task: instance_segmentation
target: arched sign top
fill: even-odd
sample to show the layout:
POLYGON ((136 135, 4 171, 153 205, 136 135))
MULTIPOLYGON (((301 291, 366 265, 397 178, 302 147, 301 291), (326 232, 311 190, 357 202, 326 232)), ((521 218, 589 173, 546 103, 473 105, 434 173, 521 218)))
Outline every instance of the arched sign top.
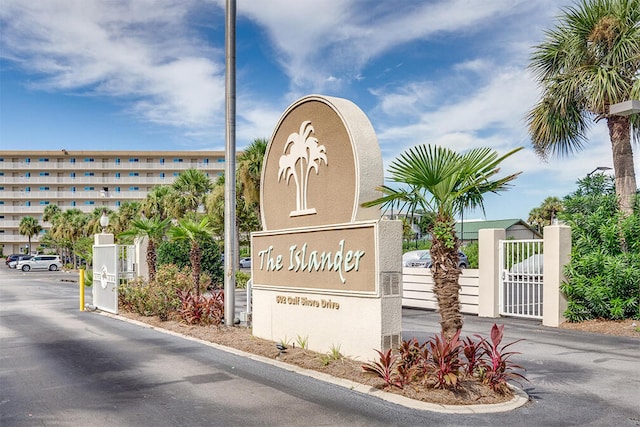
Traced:
POLYGON ((379 208, 362 208, 361 203, 381 196, 375 189, 383 184, 383 170, 381 153, 373 127, 364 113, 353 103, 345 99, 318 95, 309 95, 298 100, 288 107, 278 122, 266 150, 261 180, 261 212, 264 231, 341 224, 380 219, 379 208))

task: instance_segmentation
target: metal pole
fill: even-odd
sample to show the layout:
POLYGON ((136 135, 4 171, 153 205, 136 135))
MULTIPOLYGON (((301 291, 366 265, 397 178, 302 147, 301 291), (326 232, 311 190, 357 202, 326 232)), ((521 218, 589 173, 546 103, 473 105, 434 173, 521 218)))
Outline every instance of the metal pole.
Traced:
POLYGON ((79 278, 80 306, 80 311, 84 311, 85 309, 85 270, 83 269, 79 269, 79 278))
POLYGON ((226 120, 225 171, 225 238, 224 249, 225 253, 224 266, 225 275, 224 280, 224 317, 226 326, 233 326, 235 318, 235 274, 236 234, 236 139, 235 131, 236 114, 236 98, 235 75, 236 51, 235 39, 236 27, 236 0, 226 0, 226 29, 225 33, 226 65, 226 82, 225 101, 226 107, 225 116, 226 120))

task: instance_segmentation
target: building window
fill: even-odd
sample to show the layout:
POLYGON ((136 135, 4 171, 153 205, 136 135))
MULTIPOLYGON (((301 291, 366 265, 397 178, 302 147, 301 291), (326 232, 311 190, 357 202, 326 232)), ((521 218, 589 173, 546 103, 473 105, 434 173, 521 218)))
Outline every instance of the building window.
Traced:
POLYGON ((4 190, 4 187, 0 187, 0 191, 4 190))
POLYGON ((42 191, 49 191, 50 189, 50 187, 40 187, 39 190, 42 191))
POLYGON ((92 191, 96 188, 92 187, 86 186, 88 187, 84 187, 84 190, 87 191, 92 191))
POLYGON ((135 177, 139 176, 139 173, 137 172, 131 172, 130 171, 129 176, 135 177))
MULTIPOLYGON (((31 202, 30 201, 26 201, 25 204, 26 207, 31 206, 31 202)), ((0 201, 0 204, 4 204, 4 202, 2 201, 0 201)))
POLYGON ((119 179, 120 177, 120 172, 116 172, 115 174, 115 178, 119 179))
POLYGON ((115 161, 116 164, 120 164, 121 160, 120 158, 116 158, 115 161))
POLYGON ((4 172, 0 172, 0 176, 4 176, 4 172))
POLYGON ((179 176, 181 174, 178 172, 174 172, 173 175, 175 177, 179 176))
POLYGON ((121 190, 121 188, 119 187, 115 187, 115 191, 119 193, 121 190))
POLYGON ((221 163, 225 162, 225 159, 224 158, 221 158, 217 159, 218 164, 219 163, 221 163))
POLYGON ((93 176, 96 174, 93 172, 86 172, 85 171, 84 176, 93 176))
POLYGON ((49 158, 39 158, 39 162, 49 162, 49 158))
POLYGON ((26 172, 25 175, 26 178, 29 178, 31 176, 30 172, 26 172))
POLYGON ((71 188, 71 192, 74 192, 75 194, 76 190, 76 187, 74 186, 72 187, 71 188))
POLYGON ((70 158, 70 163, 75 164, 76 160, 75 158, 70 158))
POLYGON ((49 203, 49 201, 40 201, 39 204, 42 205, 48 205, 49 203))
POLYGON ((203 162, 205 164, 209 164, 209 159, 204 159, 203 162))
POLYGON ((160 174, 160 178, 164 179, 165 177, 165 173, 163 172, 161 173, 160 174))
POLYGON ((25 163, 30 163, 30 158, 25 158, 25 163))
POLYGON ((76 206, 76 201, 71 201, 71 206, 76 206))
POLYGON ((160 164, 164 164, 165 163, 165 159, 164 158, 160 158, 159 161, 160 164))
POLYGON ((178 163, 184 162, 183 161, 183 159, 181 158, 175 158, 174 157, 173 162, 178 163))
MULTIPOLYGON (((4 205, 5 202, 1 200, 0 201, 0 205, 4 205)), ((28 204, 26 205, 29 206, 28 204)), ((30 202, 26 202, 28 203, 30 202)))
POLYGON ((84 158, 84 162, 95 162, 95 159, 93 158, 84 158))
POLYGON ((25 192, 30 192, 30 187, 25 187, 25 192))
POLYGON ((0 158, 0 162, 4 162, 4 158, 0 158))
POLYGON ((129 187, 129 190, 132 191, 138 191, 139 189, 139 187, 135 186, 129 187))
POLYGON ((129 162, 139 162, 139 159, 137 158, 129 158, 129 162))
POLYGON ((93 205, 96 203, 93 201, 85 201, 84 204, 87 205, 93 205))
POLYGON ((42 176, 48 176, 51 174, 48 172, 40 172, 39 175, 42 176))
POLYGON ((121 203, 120 201, 116 201, 115 207, 116 205, 116 207, 120 207, 121 203))
POLYGON ((75 178, 76 176, 75 172, 71 172, 70 175, 71 178, 75 178))

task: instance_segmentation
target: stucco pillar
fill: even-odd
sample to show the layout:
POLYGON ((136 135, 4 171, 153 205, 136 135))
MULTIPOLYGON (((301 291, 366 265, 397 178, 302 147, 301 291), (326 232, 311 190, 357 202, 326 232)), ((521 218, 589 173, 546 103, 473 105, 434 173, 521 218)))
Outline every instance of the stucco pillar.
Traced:
POLYGON ((141 277, 147 280, 149 279, 149 270, 146 256, 148 245, 148 237, 144 236, 144 237, 136 239, 134 243, 135 245, 135 259, 137 263, 136 273, 137 277, 141 277))
POLYGON ((566 310, 567 306, 567 301, 565 296, 560 290, 561 283, 566 280, 563 271, 565 265, 570 261, 571 245, 571 228, 565 225, 552 225, 544 228, 543 285, 543 325, 555 327, 559 326, 565 319, 563 314, 566 310))
POLYGON ((499 241, 505 239, 507 232, 503 229, 479 229, 479 296, 478 317, 499 317, 499 299, 500 269, 499 260, 499 241))

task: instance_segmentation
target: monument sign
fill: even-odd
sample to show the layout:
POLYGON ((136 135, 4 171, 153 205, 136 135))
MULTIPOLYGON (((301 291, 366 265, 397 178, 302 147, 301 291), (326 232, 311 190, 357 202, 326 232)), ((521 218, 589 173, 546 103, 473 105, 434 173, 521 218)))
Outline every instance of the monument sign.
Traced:
POLYGON ((298 100, 285 111, 275 129, 266 151, 261 182, 261 210, 263 231, 252 234, 253 335, 276 341, 304 339, 312 350, 323 352, 339 347, 342 354, 367 360, 375 356, 375 350, 399 345, 401 332, 402 256, 401 240, 402 228, 400 221, 382 221, 379 208, 362 208, 361 203, 381 197, 375 189, 383 184, 382 158, 374 130, 365 114, 352 102, 340 98, 312 95, 298 100))

